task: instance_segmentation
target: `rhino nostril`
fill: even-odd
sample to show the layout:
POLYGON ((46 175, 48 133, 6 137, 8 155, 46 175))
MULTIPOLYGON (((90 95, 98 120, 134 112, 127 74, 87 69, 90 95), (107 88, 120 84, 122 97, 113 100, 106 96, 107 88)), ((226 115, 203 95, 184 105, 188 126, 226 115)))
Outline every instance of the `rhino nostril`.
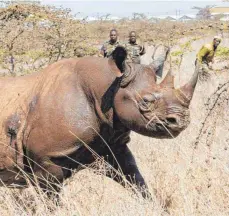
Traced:
POLYGON ((166 120, 168 123, 173 124, 178 124, 177 119, 173 117, 167 117, 166 120))

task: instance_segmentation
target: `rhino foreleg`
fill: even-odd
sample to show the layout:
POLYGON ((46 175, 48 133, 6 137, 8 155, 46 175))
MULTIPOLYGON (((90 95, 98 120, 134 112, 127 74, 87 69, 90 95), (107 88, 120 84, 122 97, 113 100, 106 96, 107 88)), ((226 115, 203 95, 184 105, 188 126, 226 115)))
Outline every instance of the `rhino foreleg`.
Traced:
MULTIPOLYGON (((133 184, 137 187, 137 190, 141 192, 142 196, 145 198, 150 198, 150 194, 147 190, 148 187, 147 186, 144 179, 139 170, 133 155, 127 145, 124 145, 115 152, 114 150, 114 152, 117 162, 114 161, 114 159, 112 159, 112 166, 116 169, 122 168, 122 172, 125 176, 126 180, 133 184), (118 165, 117 163, 118 161, 118 165)), ((120 179, 118 176, 113 179, 120 183, 120 179)), ((122 180, 121 183, 122 184, 126 185, 125 184, 122 180)))

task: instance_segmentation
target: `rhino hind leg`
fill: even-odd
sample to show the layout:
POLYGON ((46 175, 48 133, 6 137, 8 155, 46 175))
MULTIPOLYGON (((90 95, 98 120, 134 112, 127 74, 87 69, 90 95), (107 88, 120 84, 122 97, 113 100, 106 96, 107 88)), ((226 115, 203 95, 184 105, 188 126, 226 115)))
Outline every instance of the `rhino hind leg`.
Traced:
MULTIPOLYGON (((109 162, 114 168, 118 170, 120 167, 122 170, 122 172, 125 176, 126 180, 130 182, 132 185, 136 186, 137 190, 142 194, 143 198, 147 198, 151 199, 151 196, 149 192, 148 193, 148 188, 146 183, 144 179, 139 170, 133 155, 127 145, 123 145, 118 151, 114 152, 116 159, 117 160, 119 164, 118 164, 110 154, 109 158, 110 158, 109 162)), ((114 180, 120 183, 124 186, 125 186, 125 182, 124 181, 120 181, 120 177, 116 176, 115 178, 114 176, 114 180)))

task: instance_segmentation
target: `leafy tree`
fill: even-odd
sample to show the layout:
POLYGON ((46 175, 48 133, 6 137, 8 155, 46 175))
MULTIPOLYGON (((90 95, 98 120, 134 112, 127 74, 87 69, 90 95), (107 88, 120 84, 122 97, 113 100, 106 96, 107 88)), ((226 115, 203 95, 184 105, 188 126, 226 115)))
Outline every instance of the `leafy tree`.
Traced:
POLYGON ((136 20, 146 20, 147 18, 145 14, 143 13, 133 13, 132 16, 133 18, 131 19, 136 20))
MULTIPOLYGON (((0 9, 0 41, 1 53, 0 57, 2 62, 2 66, 12 74, 14 74, 18 71, 22 70, 22 65, 25 63, 27 68, 32 68, 35 70, 49 63, 54 62, 62 58, 83 55, 78 53, 83 49, 77 49, 82 47, 82 43, 88 44, 89 53, 93 52, 89 44, 84 42, 89 40, 89 34, 85 24, 78 20, 76 20, 69 9, 58 8, 47 6, 43 6, 36 4, 11 4, 0 9), (38 65, 38 68, 35 68, 34 65, 38 65), (37 62, 43 62, 41 64, 37 62)), ((84 55, 87 55, 87 47, 84 45, 84 55)))

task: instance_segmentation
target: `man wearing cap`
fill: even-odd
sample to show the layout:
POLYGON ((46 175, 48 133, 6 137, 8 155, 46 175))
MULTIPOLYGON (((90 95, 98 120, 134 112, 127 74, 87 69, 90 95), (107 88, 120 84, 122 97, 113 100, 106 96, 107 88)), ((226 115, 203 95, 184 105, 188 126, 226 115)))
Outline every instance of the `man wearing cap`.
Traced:
POLYGON ((209 68, 210 69, 212 68, 210 64, 211 64, 215 61, 213 59, 218 46, 219 45, 221 41, 221 37, 219 36, 215 36, 212 43, 206 44, 200 49, 197 55, 196 64, 197 62, 197 61, 201 64, 203 73, 204 72, 209 72, 209 68))
POLYGON ((140 56, 144 54, 145 54, 145 50, 144 46, 139 44, 136 39, 137 36, 135 31, 131 31, 129 34, 129 39, 128 43, 125 44, 125 45, 127 52, 127 61, 132 62, 138 64, 140 64, 140 56))
POLYGON ((120 46, 120 44, 118 40, 118 33, 116 29, 112 29, 110 32, 110 40, 105 42, 102 46, 100 52, 100 56, 107 58, 111 56, 112 53, 119 44, 120 46))

